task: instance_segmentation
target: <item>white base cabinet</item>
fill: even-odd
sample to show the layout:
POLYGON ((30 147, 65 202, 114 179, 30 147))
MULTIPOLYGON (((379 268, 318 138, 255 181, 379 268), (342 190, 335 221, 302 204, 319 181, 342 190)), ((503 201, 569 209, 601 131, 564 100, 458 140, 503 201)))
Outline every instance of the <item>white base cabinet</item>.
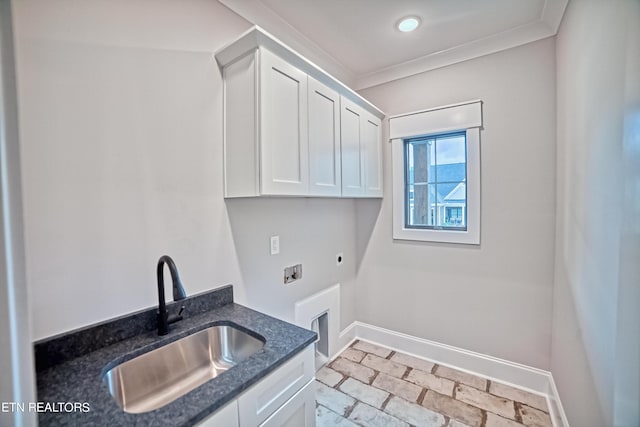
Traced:
POLYGON ((286 404, 282 406, 263 423, 262 422, 261 427, 315 427, 315 385, 313 380, 306 384, 304 388, 294 395, 286 404))
POLYGON ((238 405, 236 399, 221 409, 198 424, 197 423, 197 427, 239 427, 238 409, 238 405))
POLYGON ((246 391, 236 399, 200 423, 200 427, 315 427, 315 392, 314 377, 315 371, 314 346, 310 345, 299 354, 246 391))
POLYGON ((298 355, 241 395, 238 399, 240 426, 258 426, 290 399, 310 381, 314 378, 315 370, 314 347, 310 346, 298 355))

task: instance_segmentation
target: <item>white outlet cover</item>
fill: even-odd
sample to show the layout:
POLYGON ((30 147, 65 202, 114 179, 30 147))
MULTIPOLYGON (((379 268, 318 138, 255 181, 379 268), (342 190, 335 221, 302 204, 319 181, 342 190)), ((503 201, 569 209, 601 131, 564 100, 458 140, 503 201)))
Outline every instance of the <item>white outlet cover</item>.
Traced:
POLYGON ((279 237, 280 236, 276 235, 270 237, 270 254, 273 255, 279 254, 280 250, 280 244, 279 237))

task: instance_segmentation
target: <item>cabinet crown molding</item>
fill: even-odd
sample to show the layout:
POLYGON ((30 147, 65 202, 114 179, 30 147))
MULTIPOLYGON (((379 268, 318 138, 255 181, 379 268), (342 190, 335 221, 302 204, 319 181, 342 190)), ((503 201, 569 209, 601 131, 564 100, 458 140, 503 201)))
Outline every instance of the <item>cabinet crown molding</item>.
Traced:
POLYGON ((254 26, 238 37, 238 38, 216 52, 214 56, 221 71, 225 67, 261 47, 265 48, 325 85, 351 101, 379 119, 383 120, 385 113, 352 89, 294 50, 258 26, 254 26))

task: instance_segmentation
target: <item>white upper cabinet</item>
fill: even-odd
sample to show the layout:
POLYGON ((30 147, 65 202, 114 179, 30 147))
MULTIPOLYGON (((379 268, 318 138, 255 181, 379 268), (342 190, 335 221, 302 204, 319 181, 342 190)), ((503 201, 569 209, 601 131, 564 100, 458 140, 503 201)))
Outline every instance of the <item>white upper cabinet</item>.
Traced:
POLYGON ((367 112, 363 112, 362 121, 364 127, 363 132, 363 141, 362 148, 364 152, 365 187, 364 194, 365 197, 383 197, 383 177, 382 172, 383 168, 382 161, 381 130, 381 120, 367 112))
POLYGON ((259 28, 254 27, 234 42, 216 53, 216 59, 222 71, 224 97, 224 194, 226 198, 266 196, 346 197, 382 197, 381 126, 382 112, 363 98, 322 70, 259 28))
POLYGON ((363 115, 361 109, 344 98, 341 98, 341 131, 342 153, 342 194, 346 197, 360 197, 364 195, 365 187, 364 183, 365 179, 363 142, 363 125, 362 127, 363 115))
POLYGON ((382 187, 381 130, 381 120, 369 113, 357 105, 342 97, 341 102, 341 132, 342 154, 342 196, 347 197, 383 197, 382 187))
POLYGON ((340 132, 340 97, 337 93, 309 76, 308 83, 308 107, 309 175, 310 183, 309 194, 317 196, 341 196, 341 155, 340 132))
POLYGON ((309 143, 307 103, 307 75, 267 50, 260 49, 260 132, 261 154, 261 195, 306 195, 309 190, 309 143))

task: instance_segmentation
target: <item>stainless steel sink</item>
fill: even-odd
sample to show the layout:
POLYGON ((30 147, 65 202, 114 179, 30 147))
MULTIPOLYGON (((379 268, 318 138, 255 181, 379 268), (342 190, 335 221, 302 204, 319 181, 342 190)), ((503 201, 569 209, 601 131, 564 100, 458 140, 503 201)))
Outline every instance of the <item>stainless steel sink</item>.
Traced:
POLYGON ((263 341, 231 326, 213 326, 178 340, 115 366, 104 375, 103 380, 107 385, 111 394, 122 409, 129 413, 141 413, 160 408, 224 372, 262 349, 264 345, 263 341))

